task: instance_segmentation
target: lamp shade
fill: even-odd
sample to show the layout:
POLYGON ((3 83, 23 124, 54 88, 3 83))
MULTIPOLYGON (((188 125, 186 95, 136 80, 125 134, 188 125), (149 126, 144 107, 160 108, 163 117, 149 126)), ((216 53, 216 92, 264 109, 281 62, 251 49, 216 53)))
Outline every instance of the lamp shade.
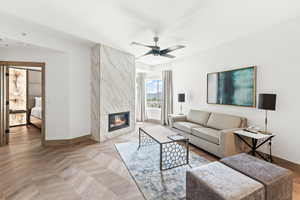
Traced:
POLYGON ((276 94, 259 94, 259 102, 258 107, 259 109, 270 110, 275 110, 276 108, 276 94))
POLYGON ((178 102, 185 102, 185 94, 183 93, 179 93, 178 96, 178 102))

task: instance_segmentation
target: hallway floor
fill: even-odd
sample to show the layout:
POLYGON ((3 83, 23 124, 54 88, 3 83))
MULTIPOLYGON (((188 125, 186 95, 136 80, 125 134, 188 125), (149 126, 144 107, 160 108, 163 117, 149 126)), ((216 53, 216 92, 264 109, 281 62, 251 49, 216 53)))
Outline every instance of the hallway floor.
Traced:
POLYGON ((16 126, 18 127, 14 127, 10 128, 10 136, 9 138, 10 142, 10 146, 19 145, 24 144, 24 145, 29 143, 32 144, 39 144, 41 141, 41 130, 33 126, 16 126))

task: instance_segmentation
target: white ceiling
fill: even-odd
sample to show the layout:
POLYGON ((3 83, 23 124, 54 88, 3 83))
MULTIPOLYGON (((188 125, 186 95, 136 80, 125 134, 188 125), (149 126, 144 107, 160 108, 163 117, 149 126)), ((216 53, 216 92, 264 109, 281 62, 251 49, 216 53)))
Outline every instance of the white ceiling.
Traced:
POLYGON ((34 50, 46 51, 44 50, 55 52, 60 52, 62 51, 58 51, 51 48, 44 47, 27 42, 22 42, 21 40, 17 40, 11 39, 4 37, 0 37, 0 49, 3 50, 11 49, 15 50, 19 49, 28 50, 36 49, 34 50))
POLYGON ((33 45, 26 43, 15 40, 4 38, 0 37, 0 48, 11 48, 26 47, 30 47, 30 48, 34 46, 35 45, 33 45))
MULTIPOLYGON (((154 35, 160 36, 160 43, 162 49, 173 45, 182 44, 186 45, 187 47, 176 52, 171 53, 179 58, 190 55, 198 51, 202 51, 216 46, 222 43, 227 42, 252 33, 268 27, 296 17, 300 14, 300 0, 294 0, 180 0, 42 0, 44 1, 30 0, 23 1, 17 0, 0 0, 0 12, 32 22, 34 24, 39 24, 64 33, 73 35, 84 40, 103 43, 132 53, 138 56, 149 50, 143 47, 131 46, 130 43, 134 41, 151 44, 154 35)), ((148 56, 138 61, 148 64, 157 64, 165 62, 170 62, 170 59, 148 56)))

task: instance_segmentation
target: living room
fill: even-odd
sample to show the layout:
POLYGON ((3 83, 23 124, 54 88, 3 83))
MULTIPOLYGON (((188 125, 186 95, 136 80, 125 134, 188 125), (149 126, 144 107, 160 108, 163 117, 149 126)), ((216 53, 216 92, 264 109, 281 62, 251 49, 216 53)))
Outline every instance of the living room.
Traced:
POLYGON ((299 64, 300 3, 295 0, 267 1, 254 0, 250 1, 204 1, 193 0, 186 2, 178 0, 151 1, 125 0, 72 2, 68 0, 38 2, 31 0, 25 2, 3 0, 0 10, 0 78, 1 103, 0 130, 0 199, 186 199, 190 200, 247 199, 270 199, 275 200, 300 199, 300 158, 297 152, 300 136, 297 136, 298 112, 297 100, 299 64), (39 133, 33 132, 30 126, 14 127, 15 133, 6 125, 9 112, 6 91, 8 87, 4 72, 15 67, 33 66, 43 65, 44 94, 42 101, 43 124, 39 133))

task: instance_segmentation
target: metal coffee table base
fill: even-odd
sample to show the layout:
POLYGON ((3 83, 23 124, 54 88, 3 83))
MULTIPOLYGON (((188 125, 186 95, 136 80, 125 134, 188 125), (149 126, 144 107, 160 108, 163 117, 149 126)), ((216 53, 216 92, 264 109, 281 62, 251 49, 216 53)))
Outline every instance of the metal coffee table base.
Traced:
POLYGON ((189 142, 188 138, 177 140, 173 140, 166 142, 162 143, 158 141, 149 134, 143 130, 144 129, 139 128, 139 147, 157 144, 159 144, 160 152, 160 170, 165 170, 189 164, 189 142))

